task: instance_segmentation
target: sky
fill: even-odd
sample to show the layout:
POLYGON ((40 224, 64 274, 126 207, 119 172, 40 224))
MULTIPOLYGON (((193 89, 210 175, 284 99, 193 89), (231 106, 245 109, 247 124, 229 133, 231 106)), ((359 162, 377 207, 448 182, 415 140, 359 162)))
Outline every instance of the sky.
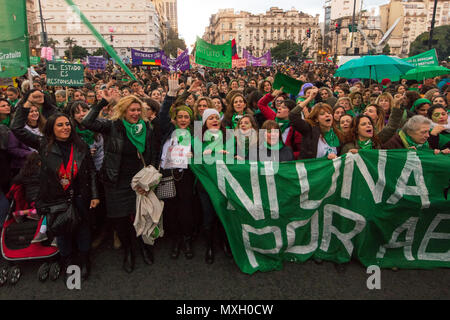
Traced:
MULTIPOLYGON (((209 24, 209 20, 212 14, 217 13, 219 9, 234 8, 235 11, 247 11, 254 14, 264 13, 271 7, 278 7, 288 11, 293 7, 297 10, 313 15, 320 14, 319 22, 323 22, 324 16, 324 11, 323 7, 325 0, 279 0, 275 1, 265 0, 178 0, 178 25, 180 37, 184 39, 188 47, 196 42, 196 36, 202 37, 206 28, 209 24)), ((374 6, 378 6, 389 2, 389 0, 363 0, 363 9, 367 9, 374 6)))

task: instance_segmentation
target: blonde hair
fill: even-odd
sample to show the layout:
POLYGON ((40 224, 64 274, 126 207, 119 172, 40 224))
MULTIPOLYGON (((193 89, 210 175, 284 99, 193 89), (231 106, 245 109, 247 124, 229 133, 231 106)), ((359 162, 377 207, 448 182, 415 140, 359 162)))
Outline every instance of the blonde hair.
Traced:
POLYGON ((389 100, 390 106, 389 110, 391 110, 394 104, 394 99, 390 93, 386 92, 380 94, 375 102, 378 106, 381 99, 384 98, 389 100))
POLYGON ((214 105, 212 101, 209 97, 202 97, 198 98, 194 105, 193 112, 194 110, 194 116, 196 119, 199 115, 198 106, 199 108, 199 103, 202 101, 206 101, 208 110, 209 109, 213 109, 214 107, 214 105))
MULTIPOLYGON (((335 108, 337 106, 343 106, 339 103, 342 101, 348 101, 349 103, 350 110, 353 110, 354 108, 354 107, 352 103, 352 99, 349 99, 351 98, 346 96, 344 97, 338 98, 338 99, 335 104, 335 108)), ((345 111, 347 111, 346 109, 345 111)))
POLYGON ((143 107, 144 103, 144 102, 137 97, 133 95, 130 95, 119 100, 119 102, 114 106, 111 118, 114 121, 119 119, 123 119, 126 112, 130 105, 134 103, 138 103, 141 107, 141 119, 145 121, 148 121, 146 113, 143 107))

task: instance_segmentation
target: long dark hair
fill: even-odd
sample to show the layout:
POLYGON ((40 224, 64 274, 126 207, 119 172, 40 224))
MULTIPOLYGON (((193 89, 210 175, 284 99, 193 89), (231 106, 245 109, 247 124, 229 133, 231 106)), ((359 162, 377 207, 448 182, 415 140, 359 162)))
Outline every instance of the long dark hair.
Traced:
POLYGON ((381 147, 381 143, 375 131, 375 125, 373 121, 369 116, 362 114, 357 116, 357 117, 353 119, 353 124, 352 128, 350 132, 350 142, 359 140, 358 139, 358 130, 359 124, 363 118, 367 118, 370 122, 372 124, 373 130, 373 136, 371 139, 373 143, 373 147, 374 149, 378 149, 381 147))
POLYGON ((55 143, 56 139, 54 132, 54 128, 56 120, 61 117, 67 118, 70 124, 71 128, 71 132, 69 137, 67 141, 72 142, 78 149, 82 150, 87 146, 81 139, 78 135, 76 131, 76 126, 73 121, 70 117, 63 113, 58 112, 50 116, 47 120, 44 130, 43 134, 47 140, 47 151, 50 151, 53 144, 55 143))

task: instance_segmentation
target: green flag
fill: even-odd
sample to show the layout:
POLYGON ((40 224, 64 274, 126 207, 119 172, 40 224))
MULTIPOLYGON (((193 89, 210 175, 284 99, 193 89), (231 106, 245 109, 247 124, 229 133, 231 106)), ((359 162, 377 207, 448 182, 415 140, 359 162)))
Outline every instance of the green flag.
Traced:
POLYGON ((120 58, 115 51, 105 40, 81 11, 78 6, 76 6, 72 0, 65 0, 72 9, 74 13, 78 15, 83 22, 90 30, 97 40, 102 44, 104 48, 109 54, 120 66, 133 80, 137 80, 133 74, 120 58))
POLYGON ((349 153, 332 161, 318 159, 281 163, 252 163, 228 165, 218 161, 214 165, 196 164, 190 166, 208 192, 215 209, 225 228, 235 261, 244 273, 281 269, 284 261, 304 262, 313 257, 341 263, 349 262, 353 256, 366 266, 375 265, 385 268, 421 268, 450 267, 450 200, 445 199, 445 191, 449 189, 450 171, 450 155, 434 155, 433 151, 381 150, 369 150, 353 154, 349 153))
POLYGON ((437 56, 436 49, 432 49, 430 50, 422 53, 415 56, 403 59, 402 60, 411 64, 415 66, 416 68, 422 66, 439 65, 438 59, 437 56))
POLYGON ((275 89, 281 89, 282 86, 283 88, 283 92, 291 94, 295 96, 298 95, 302 85, 303 85, 303 82, 292 78, 286 75, 281 73, 277 73, 274 80, 273 87, 275 89))
POLYGON ((29 66, 29 43, 27 26, 26 7, 26 0, 17 0, 13 1, 9 0, 0 0, 0 78, 4 78, 20 76, 24 75, 27 71, 29 66))
POLYGON ((205 66, 213 68, 224 69, 232 69, 232 52, 231 41, 221 45, 215 45, 208 43, 197 36, 195 56, 195 63, 205 66))

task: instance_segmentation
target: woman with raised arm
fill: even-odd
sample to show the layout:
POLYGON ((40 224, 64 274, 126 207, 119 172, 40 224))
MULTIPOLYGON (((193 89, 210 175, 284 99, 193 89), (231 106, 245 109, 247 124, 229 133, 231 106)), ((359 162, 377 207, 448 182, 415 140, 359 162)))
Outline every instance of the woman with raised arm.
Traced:
MULTIPOLYGON (((158 168, 159 161, 158 157, 159 153, 160 143, 155 137, 155 133, 147 119, 144 104, 140 99, 133 95, 120 99, 117 91, 111 89, 102 91, 102 99, 97 105, 93 106, 91 110, 84 118, 81 123, 85 128, 102 134, 104 138, 104 160, 99 174, 105 188, 107 215, 119 237, 124 250, 123 269, 130 274, 134 270, 135 260, 133 240, 137 236, 130 217, 136 213, 136 193, 131 187, 132 178, 146 165, 152 165, 158 168), (97 119, 100 111, 114 99, 120 101, 115 105, 111 119, 97 119)), ((149 265, 153 264, 154 259, 152 246, 145 244, 140 237, 138 243, 145 263, 149 265)), ((146 193, 143 189, 137 188, 140 194, 146 193)))

